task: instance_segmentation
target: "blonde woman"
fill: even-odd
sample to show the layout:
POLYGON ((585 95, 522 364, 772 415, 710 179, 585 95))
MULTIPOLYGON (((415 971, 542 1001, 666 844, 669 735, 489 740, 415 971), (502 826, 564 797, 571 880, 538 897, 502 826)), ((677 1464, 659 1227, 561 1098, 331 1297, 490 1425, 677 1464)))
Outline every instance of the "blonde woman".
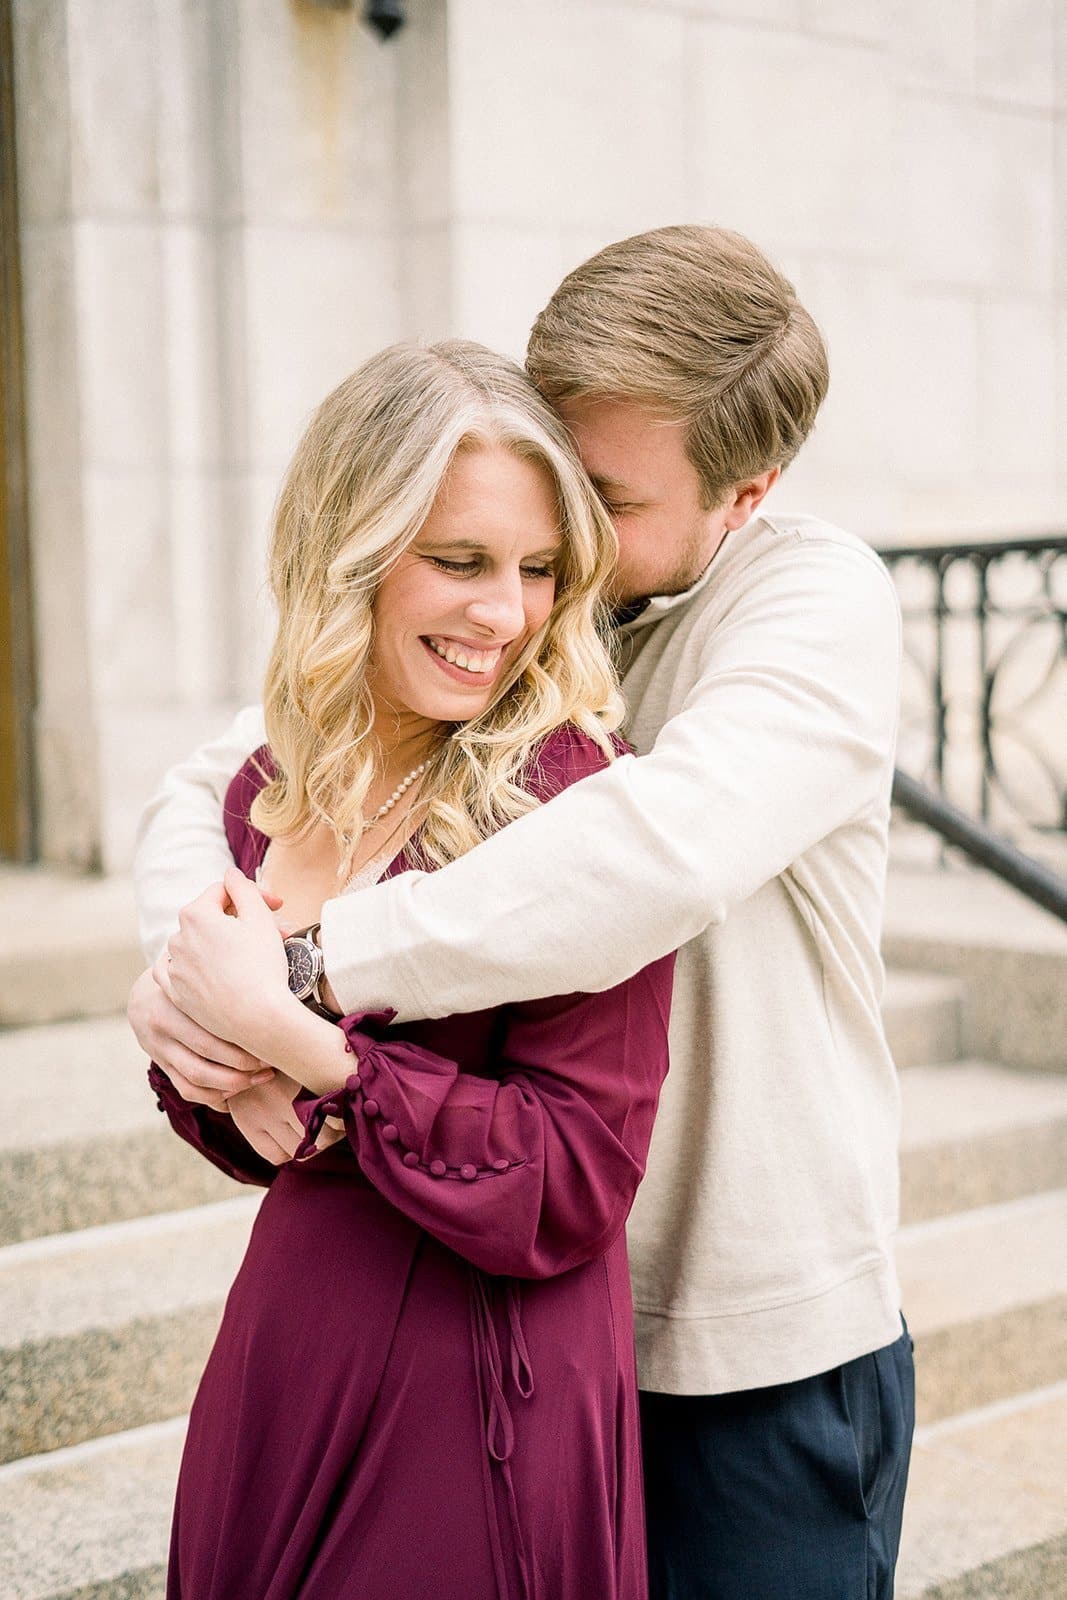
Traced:
POLYGON ((264 699, 269 743, 245 763, 226 796, 226 831, 237 866, 184 913, 156 979, 183 1012, 269 1069, 225 1099, 153 1064, 149 1077, 175 1130, 236 1179, 269 1186, 191 1413, 175 1508, 167 1600, 490 1600, 642 1600, 647 1590, 631 1298, 623 1227, 644 1166, 666 1056, 672 956, 600 995, 576 994, 397 1027, 390 1011, 330 1018, 315 1001, 315 926, 323 900, 414 866, 434 869, 615 757, 621 707, 600 624, 600 592, 615 559, 612 531, 558 420, 517 368, 474 345, 387 349, 340 386, 316 413, 291 465, 276 514, 270 567, 279 620, 264 699), (283 945, 271 908, 283 922, 302 936, 283 945))

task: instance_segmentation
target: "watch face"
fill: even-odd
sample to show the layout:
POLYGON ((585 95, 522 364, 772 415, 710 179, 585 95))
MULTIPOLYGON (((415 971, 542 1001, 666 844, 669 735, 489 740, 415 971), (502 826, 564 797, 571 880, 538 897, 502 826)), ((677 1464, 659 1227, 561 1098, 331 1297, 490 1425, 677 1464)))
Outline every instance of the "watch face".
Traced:
POLYGON ((312 991, 317 974, 317 964, 314 958, 313 948, 307 940, 290 938, 285 943, 288 965, 288 982, 290 990, 296 997, 302 999, 312 991))

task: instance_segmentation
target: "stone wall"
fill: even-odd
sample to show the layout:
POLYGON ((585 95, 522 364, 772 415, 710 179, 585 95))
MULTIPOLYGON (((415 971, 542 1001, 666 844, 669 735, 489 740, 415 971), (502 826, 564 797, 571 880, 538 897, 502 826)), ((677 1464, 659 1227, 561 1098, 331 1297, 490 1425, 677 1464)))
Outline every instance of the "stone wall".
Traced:
POLYGON ((1067 12, 1052 0, 707 0, 450 0, 454 220, 458 270, 452 320, 464 331, 519 352, 531 317, 564 271, 611 238, 683 217, 724 223, 752 235, 792 277, 829 336, 833 387, 816 436, 778 492, 778 505, 818 510, 879 540, 929 533, 1042 530, 1067 520, 1065 455, 1055 450, 1059 350, 1059 438, 1067 436, 1067 12))
POLYGON ((613 237, 682 218, 719 221, 753 234, 790 274, 829 334, 834 384, 816 436, 777 494, 778 505, 816 509, 874 538, 1035 529, 1067 521, 1067 476, 1054 448, 1067 416, 1067 21, 1053 0, 644 0, 409 0, 409 26, 386 45, 349 12, 297 0, 16 0, 17 79, 40 710, 37 721, 45 851, 54 860, 119 867, 129 860, 136 813, 163 767, 255 696, 270 620, 263 596, 263 548, 276 483, 309 408, 369 351, 398 337, 463 333, 520 355, 530 322, 564 271, 613 237))
POLYGON ((398 58, 347 14, 282 0, 22 0, 16 9, 18 115, 31 481, 40 694, 37 729, 44 851, 53 860, 113 867, 128 861, 137 813, 168 760, 225 720, 234 703, 255 697, 269 620, 263 595, 263 552, 271 501, 302 418, 334 382, 372 350, 403 335, 398 58))

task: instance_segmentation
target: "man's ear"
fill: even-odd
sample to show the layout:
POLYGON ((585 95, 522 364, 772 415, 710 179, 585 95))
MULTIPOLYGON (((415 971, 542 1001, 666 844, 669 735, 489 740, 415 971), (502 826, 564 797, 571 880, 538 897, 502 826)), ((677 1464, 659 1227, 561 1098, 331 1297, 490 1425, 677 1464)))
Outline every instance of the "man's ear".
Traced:
POLYGON ((752 518, 759 506, 781 475, 781 468, 777 466, 753 478, 733 486, 727 507, 724 525, 726 530, 733 531, 740 528, 752 518))

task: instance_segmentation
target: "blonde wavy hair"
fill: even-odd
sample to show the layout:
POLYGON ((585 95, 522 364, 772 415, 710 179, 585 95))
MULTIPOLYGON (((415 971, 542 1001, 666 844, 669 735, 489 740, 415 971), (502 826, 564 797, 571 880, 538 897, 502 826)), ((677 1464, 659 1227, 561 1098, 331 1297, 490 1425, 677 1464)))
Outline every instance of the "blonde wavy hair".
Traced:
POLYGON ((489 706, 467 722, 447 724, 422 784, 418 851, 427 864, 443 865, 539 803, 523 787, 524 774, 538 741, 568 722, 586 732, 612 760, 611 732, 621 721, 623 708, 609 646, 602 591, 618 554, 614 533, 561 422, 518 366, 476 344, 451 340, 430 346, 394 345, 375 355, 336 388, 315 412, 290 464, 275 510, 268 568, 279 620, 266 674, 263 709, 275 771, 252 805, 251 820, 268 837, 299 837, 320 820, 334 832, 347 878, 363 832, 363 804, 381 768, 366 677, 375 635, 374 604, 379 584, 421 531, 457 451, 499 445, 544 469, 554 481, 562 539, 552 613, 501 681, 489 706))

